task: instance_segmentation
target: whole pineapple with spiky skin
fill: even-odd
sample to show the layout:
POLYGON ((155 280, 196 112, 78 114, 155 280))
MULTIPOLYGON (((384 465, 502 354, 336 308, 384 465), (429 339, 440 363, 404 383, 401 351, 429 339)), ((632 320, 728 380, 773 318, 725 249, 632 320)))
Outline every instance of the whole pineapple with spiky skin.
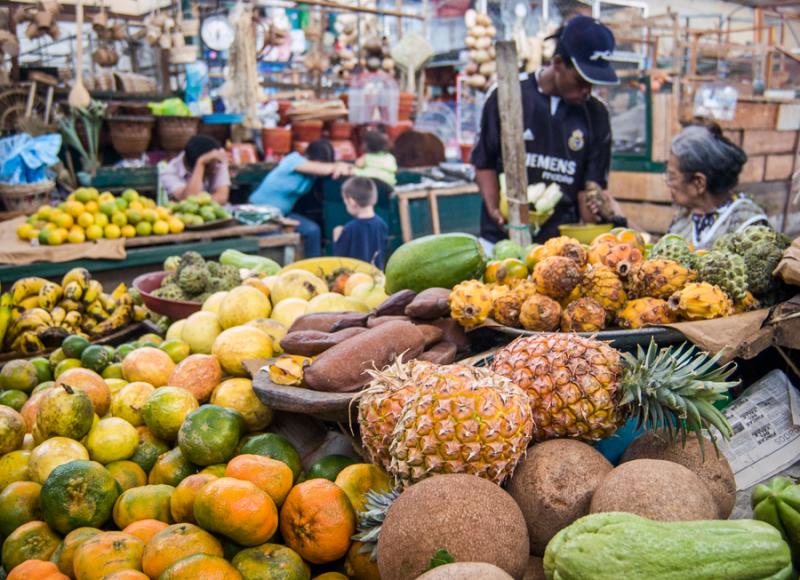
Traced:
POLYGON ((533 427, 531 412, 526 393, 509 380, 488 370, 460 365, 438 366, 426 375, 404 406, 402 414, 394 430, 389 452, 391 456, 390 472, 401 486, 408 486, 432 475, 447 473, 467 473, 488 479, 500 485, 510 475, 527 448, 533 427))
POLYGON ((697 320, 710 319, 728 316, 733 312, 733 303, 729 296, 720 287, 704 282, 690 283, 670 297, 669 304, 671 309, 682 318, 688 320, 697 320))
POLYGON ((696 273, 676 261, 659 258, 653 258, 642 262, 633 266, 626 280, 626 287, 629 297, 636 298, 649 297, 666 299, 696 278, 696 273))
POLYGON ((627 298, 622 282, 613 270, 603 264, 594 264, 584 274, 580 287, 581 295, 596 300, 605 310, 609 319, 624 306, 627 298))
POLYGON ((557 256, 565 257, 573 260, 581 268, 586 266, 588 259, 587 251, 579 241, 573 238, 566 236, 560 236, 546 240, 542 254, 543 257, 557 256))
POLYGON ((617 322, 620 327, 628 329, 637 329, 649 325, 656 325, 673 323, 677 321, 677 315, 671 310, 667 301, 660 299, 646 297, 629 301, 622 310, 617 313, 617 322))
POLYGON ((580 282, 582 277, 581 272, 575 261, 561 256, 550 256, 535 265, 532 278, 538 292, 557 300, 565 299, 580 282))
POLYGON ((705 353, 695 354, 694 347, 659 350, 652 341, 646 353, 640 346, 636 355, 619 352, 604 342, 571 334, 548 334, 520 337, 497 353, 490 368, 497 373, 510 379, 528 393, 534 422, 533 440, 538 441, 567 437, 592 442, 611 436, 628 418, 635 418, 646 427, 699 433, 713 425, 727 438, 733 433, 723 414, 713 406, 714 402, 725 398, 727 390, 737 383, 726 381, 736 367, 731 363, 721 367, 716 365, 720 355, 711 357, 705 353))
POLYGON ((747 272, 744 258, 733 253, 713 250, 697 258, 699 281, 706 282, 721 287, 733 300, 742 300, 747 292, 747 272))
POLYGON ((534 294, 524 301, 520 310, 519 321, 523 328, 530 331, 545 332, 550 332, 556 330, 559 326, 562 309, 559 303, 552 299, 541 294, 534 294))
POLYGON ((661 258, 677 262, 689 269, 695 269, 695 264, 696 256, 688 242, 682 236, 675 234, 666 234, 652 247, 649 258, 661 258))
POLYGON ((452 318, 466 328, 471 328, 482 324, 488 317, 491 311, 493 300, 489 290, 483 283, 473 280, 458 283, 453 289, 449 298, 449 304, 452 318))
POLYGON ((583 297, 571 303, 562 311, 561 320, 561 330, 564 332, 597 332, 601 330, 605 327, 606 317, 606 311, 596 300, 587 297, 583 297))

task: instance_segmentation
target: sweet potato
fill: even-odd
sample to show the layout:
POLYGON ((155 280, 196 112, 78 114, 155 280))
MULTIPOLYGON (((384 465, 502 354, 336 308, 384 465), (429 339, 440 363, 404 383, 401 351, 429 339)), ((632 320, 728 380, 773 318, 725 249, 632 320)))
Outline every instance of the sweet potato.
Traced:
POLYGON ((469 352, 471 347, 471 343, 469 338, 463 328, 456 321, 451 318, 444 318, 429 322, 429 324, 436 326, 444 331, 442 340, 456 345, 459 354, 465 354, 469 352))
POLYGON ((417 360, 425 361, 443 365, 450 364, 455 361, 457 353, 457 348, 454 344, 442 341, 438 343, 417 357, 417 360))
POLYGON ((443 331, 439 328, 435 326, 427 324, 416 324, 417 327, 422 333, 425 338, 425 347, 428 348, 442 340, 443 336, 443 331))
POLYGON ((375 310, 375 316, 379 317, 386 316, 403 315, 407 305, 411 303, 417 295, 413 290, 401 290, 391 295, 381 304, 375 310))
POLYGON ((430 288, 419 293, 405 308, 405 315, 413 318, 425 320, 434 320, 449 315, 450 311, 448 300, 450 294, 450 290, 443 288, 430 288))
POLYGON ((366 370, 375 368, 379 369, 392 363, 402 353, 405 359, 415 358, 424 351, 425 338, 419 329, 409 322, 401 321, 390 321, 351 338, 325 351, 306 369, 304 378, 307 385, 313 389, 330 392, 344 392, 357 390, 370 381, 366 370))
POLYGON ((370 316, 366 324, 368 328, 374 328, 383 324, 394 321, 399 321, 412 322, 408 317, 399 315, 390 315, 388 316, 370 316))
POLYGON ((354 327, 331 333, 327 333, 313 330, 297 331, 289 333, 280 341, 281 348, 288 354, 298 355, 310 357, 318 355, 330 348, 354 336, 367 331, 365 327, 354 327))
POLYGON ((333 327, 338 323, 346 321, 362 321, 358 324, 354 324, 354 326, 365 326, 367 315, 361 313, 345 312, 334 312, 332 313, 315 313, 302 316, 297 319, 288 330, 287 334, 297 331, 313 330, 323 332, 333 332, 333 327))

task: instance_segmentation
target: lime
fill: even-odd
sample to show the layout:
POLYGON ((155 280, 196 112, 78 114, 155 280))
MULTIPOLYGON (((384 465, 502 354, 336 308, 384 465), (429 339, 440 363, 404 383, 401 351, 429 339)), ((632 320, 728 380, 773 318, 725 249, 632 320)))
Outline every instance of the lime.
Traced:
POLYGON ((0 386, 4 389, 13 389, 20 390, 27 393, 33 390, 39 382, 37 369, 29 360, 17 359, 7 362, 0 372, 0 386))
POLYGON ((148 222, 144 221, 140 221, 136 226, 136 232, 138 236, 147 236, 151 235, 152 231, 152 225, 148 222))
POLYGON ((149 347, 155 348, 159 348, 159 344, 151 340, 144 340, 146 341, 141 341, 137 343, 140 348, 149 347))
POLYGON ((30 360, 31 364, 33 364, 36 369, 38 383, 41 383, 52 380, 52 371, 48 359, 44 357, 37 357, 30 360))
POLYGON ((47 245, 48 243, 48 239, 51 232, 52 231, 48 228, 45 228, 41 229, 38 235, 38 240, 40 245, 47 245))
POLYGON ((61 347, 59 347, 51 353, 48 358, 51 368, 51 369, 55 369, 58 364, 65 359, 68 358, 61 347))
POLYGON ((307 471, 305 475, 306 480, 321 478, 327 479, 334 482, 340 471, 346 467, 357 463, 354 459, 343 455, 330 455, 321 458, 312 464, 307 471))
POLYGON ((110 364, 102 371, 101 376, 105 379, 123 379, 122 366, 119 362, 110 364))
POLYGON ((122 192, 121 197, 129 203, 135 201, 139 198, 139 194, 136 190, 132 189, 128 189, 122 192))
POLYGON ((57 365, 54 371, 54 378, 58 378, 62 373, 70 369, 75 368, 81 368, 81 360, 74 358, 66 358, 57 365))
POLYGON ((124 211, 128 206, 128 202, 126 199, 122 198, 118 198, 114 201, 119 209, 124 211))
POLYGON ((81 355, 80 360, 81 366, 94 371, 100 373, 112 362, 113 353, 110 354, 108 350, 103 345, 92 345, 84 349, 81 355))
POLYGON ((123 343, 116 348, 115 355, 115 359, 120 362, 124 359, 126 355, 137 348, 137 345, 130 343, 123 343))
POLYGON ((70 335, 63 340, 61 347, 66 358, 80 358, 83 352, 92 343, 86 338, 79 335, 70 335))
POLYGON ((205 206, 200 209, 199 214, 205 222, 213 221, 217 218, 214 209, 209 206, 205 206))
POLYGON ((115 202, 111 201, 107 201, 100 204, 100 210, 104 215, 110 216, 117 211, 118 211, 118 207, 115 202))
POLYGON ((162 350, 167 353, 176 364, 183 360, 191 354, 191 349, 188 344, 178 339, 172 339, 163 342, 159 347, 162 350))
POLYGON ((0 393, 0 405, 4 405, 12 408, 17 411, 19 411, 28 399, 28 395, 25 392, 15 389, 7 390, 0 393))

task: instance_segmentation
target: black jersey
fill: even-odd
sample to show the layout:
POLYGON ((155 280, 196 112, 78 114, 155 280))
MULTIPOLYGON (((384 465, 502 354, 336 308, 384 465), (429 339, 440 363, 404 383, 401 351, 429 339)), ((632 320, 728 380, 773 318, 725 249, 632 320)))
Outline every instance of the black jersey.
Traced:
MULTIPOLYGON (((558 99, 557 108, 552 112, 553 98, 540 92, 535 75, 521 75, 522 114, 528 183, 559 183, 564 196, 556 207, 554 215, 545 223, 535 241, 540 242, 558 235, 558 225, 579 222, 577 197, 587 181, 593 181, 606 188, 611 154, 611 132, 608 111, 602 102, 592 96, 586 103, 575 105, 558 99)), ((502 174, 502 156, 500 127, 502 115, 498 111, 497 92, 493 91, 488 97, 483 110, 479 136, 471 157, 472 164, 478 169, 492 169, 502 174)), ((481 217, 481 236, 492 242, 508 236, 489 216, 484 205, 481 217)))

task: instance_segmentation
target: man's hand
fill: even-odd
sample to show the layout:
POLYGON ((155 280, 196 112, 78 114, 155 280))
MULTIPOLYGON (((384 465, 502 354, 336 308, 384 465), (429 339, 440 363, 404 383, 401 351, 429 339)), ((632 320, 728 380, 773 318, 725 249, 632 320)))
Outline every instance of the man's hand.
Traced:
POLYGON ((497 225, 501 227, 505 225, 506 220, 500 211, 499 207, 491 207, 487 206, 487 212, 491 218, 497 225))
POLYGON ((348 176, 352 175, 353 170, 353 166, 347 163, 339 162, 335 162, 333 171, 332 176, 334 179, 338 179, 339 177, 348 176))

